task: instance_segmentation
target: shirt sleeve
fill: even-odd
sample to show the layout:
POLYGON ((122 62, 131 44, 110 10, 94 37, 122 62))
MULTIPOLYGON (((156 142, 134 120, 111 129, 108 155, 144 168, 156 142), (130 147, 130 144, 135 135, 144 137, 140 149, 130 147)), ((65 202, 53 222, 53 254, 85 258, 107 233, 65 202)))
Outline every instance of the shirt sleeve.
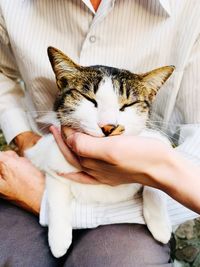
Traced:
POLYGON ((10 143, 14 137, 23 132, 31 130, 26 114, 25 110, 23 106, 24 93, 21 85, 20 84, 21 79, 13 53, 12 53, 8 35, 6 29, 3 17, 0 9, 0 126, 5 136, 7 142, 10 143))
POLYGON ((178 147, 175 149, 179 152, 185 157, 197 165, 200 165, 200 38, 198 38, 194 45, 187 65, 185 69, 181 85, 177 99, 176 106, 178 110, 181 117, 182 122, 179 128, 179 138, 178 147))

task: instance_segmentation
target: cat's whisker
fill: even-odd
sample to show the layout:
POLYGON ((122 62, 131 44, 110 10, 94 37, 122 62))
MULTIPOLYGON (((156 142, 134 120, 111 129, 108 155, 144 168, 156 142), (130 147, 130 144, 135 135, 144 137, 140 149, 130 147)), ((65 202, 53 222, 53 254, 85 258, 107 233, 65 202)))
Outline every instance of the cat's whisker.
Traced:
POLYGON ((170 125, 176 126, 180 126, 181 124, 176 123, 166 122, 159 120, 161 121, 157 120, 154 120, 148 119, 147 122, 155 123, 155 124, 155 125, 159 126, 157 125, 159 124, 156 124, 157 123, 161 124, 170 125))
POLYGON ((153 130, 159 130, 160 133, 165 136, 169 139, 172 140, 170 141, 174 143, 172 144, 176 144, 177 142, 177 138, 176 138, 173 136, 165 132, 160 129, 154 128, 152 127, 153 130))
POLYGON ((26 111, 26 113, 31 115, 32 116, 41 116, 39 117, 50 115, 50 116, 56 114, 54 112, 48 111, 26 111))
MULTIPOLYGON (((159 131, 160 129, 159 125, 155 123, 155 121, 148 120, 147 123, 150 124, 150 125, 156 127, 159 131)), ((160 121, 157 122, 164 124, 171 126, 169 125, 175 126, 179 126, 182 124, 171 123, 167 123, 160 121)))
POLYGON ((26 112, 30 113, 34 112, 38 112, 36 113, 41 112, 52 112, 52 113, 56 111, 50 110, 26 110, 26 112))
POLYGON ((41 132, 50 132, 49 129, 50 126, 52 126, 52 124, 46 124, 45 126, 39 125, 38 128, 41 132))
POLYGON ((158 120, 156 121, 157 120, 153 120, 149 119, 148 121, 147 119, 147 123, 150 124, 155 127, 159 130, 161 130, 159 124, 158 126, 157 122, 160 124, 165 124, 167 127, 167 125, 172 126, 176 126, 177 127, 182 125, 177 123, 166 122, 158 120))

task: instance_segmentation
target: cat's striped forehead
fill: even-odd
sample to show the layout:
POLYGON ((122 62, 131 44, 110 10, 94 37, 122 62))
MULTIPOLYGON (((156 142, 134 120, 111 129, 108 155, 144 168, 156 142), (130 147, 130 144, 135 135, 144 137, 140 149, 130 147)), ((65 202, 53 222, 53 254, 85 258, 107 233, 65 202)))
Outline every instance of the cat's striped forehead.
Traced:
POLYGON ((81 68, 81 71, 69 77, 67 75, 61 79, 62 83, 62 88, 63 92, 73 89, 75 89, 83 93, 89 97, 94 98, 99 94, 99 90, 105 94, 108 94, 108 90, 110 91, 112 88, 113 93, 118 96, 121 101, 130 98, 144 98, 146 92, 141 90, 140 76, 132 73, 128 71, 111 67, 103 66, 91 66, 87 67, 81 68))
POLYGON ((160 88, 173 72, 175 66, 167 66, 159 68, 143 74, 135 74, 127 70, 104 66, 96 66, 84 67, 74 63, 71 59, 58 49, 49 46, 48 51, 48 55, 53 69, 56 76, 57 85, 60 90, 58 97, 55 104, 55 111, 65 103, 71 106, 70 109, 80 101, 83 97, 97 105, 96 99, 99 94, 99 90, 101 90, 101 94, 106 96, 109 92, 118 97, 118 102, 121 107, 120 110, 123 111, 123 105, 129 106, 138 101, 145 101, 149 105, 151 104, 160 88))
MULTIPOLYGON (((101 81, 107 79, 111 79, 113 86, 113 88, 118 95, 123 95, 127 97, 129 97, 131 91, 135 88, 135 94, 137 94, 139 93, 137 89, 140 89, 138 88, 139 80, 139 76, 132 73, 126 70, 119 69, 111 67, 105 66, 90 66, 91 70, 95 72, 96 70, 101 77, 101 81)), ((99 87, 95 88, 98 90, 99 87)))
POLYGON ((105 66, 95 66, 85 67, 77 64, 61 51, 52 47, 48 47, 48 54, 52 67, 56 77, 56 81, 59 89, 54 108, 61 125, 66 125, 92 135, 98 136, 102 136, 113 133, 117 129, 128 134, 138 134, 144 126, 147 120, 150 106, 162 84, 167 80, 174 70, 174 66, 167 66, 159 68, 143 74, 134 74, 129 71, 105 66))
POLYGON ((103 66, 98 66, 84 67, 79 65, 74 62, 66 55, 61 51, 52 47, 48 47, 48 55, 53 69, 56 76, 57 84, 62 94, 69 90, 75 89, 90 95, 94 94, 98 91, 100 82, 106 77, 110 77, 113 84, 113 88, 118 95, 122 95, 124 99, 125 98, 129 98, 131 96, 138 96, 142 98, 148 98, 151 102, 155 96, 157 92, 163 84, 170 76, 174 70, 174 66, 167 66, 155 69, 147 73, 141 74, 134 74, 129 71, 116 68, 109 67, 103 66))
MULTIPOLYGON (((62 93, 58 96, 54 106, 54 110, 58 112, 58 109, 62 111, 64 110, 68 113, 74 112, 83 99, 86 99, 94 104, 100 110, 104 110, 111 115, 114 110, 124 109, 123 107, 131 104, 136 101, 144 101, 148 96, 147 94, 140 92, 140 83, 139 76, 131 73, 127 71, 105 66, 93 66, 89 67, 85 67, 78 73, 70 77, 63 77, 62 82, 62 93)), ((146 106, 144 106, 144 110, 146 110, 146 106)))

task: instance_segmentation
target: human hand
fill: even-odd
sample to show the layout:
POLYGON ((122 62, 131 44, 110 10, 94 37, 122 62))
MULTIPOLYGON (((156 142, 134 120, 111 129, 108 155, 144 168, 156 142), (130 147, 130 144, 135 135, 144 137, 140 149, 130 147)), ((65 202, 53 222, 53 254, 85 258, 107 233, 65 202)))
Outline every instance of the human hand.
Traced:
POLYGON ((54 136, 55 139, 60 150, 64 156, 67 161, 68 162, 76 168, 80 170, 80 172, 76 172, 76 176, 74 177, 73 175, 75 174, 71 173, 66 173, 63 175, 62 173, 58 173, 58 175, 63 176, 76 181, 76 180, 79 182, 93 184, 99 184, 99 182, 97 181, 92 177, 90 175, 83 172, 78 158, 70 149, 65 142, 67 138, 68 137, 76 132, 76 131, 70 128, 66 127, 62 127, 61 132, 54 126, 52 126, 51 125, 50 130, 54 136), (72 179, 71 177, 72 174, 72 179))
MULTIPOLYGON (((152 138, 147 138, 136 136, 117 136, 102 138, 96 138, 83 134, 73 132, 69 133, 69 129, 65 128, 66 135, 67 137, 66 142, 67 144, 75 154, 82 168, 82 172, 70 174, 60 174, 63 176, 78 182, 85 183, 93 183, 91 184, 102 183, 112 185, 116 185, 134 182, 152 186, 159 188, 164 181, 159 178, 163 177, 163 171, 166 175, 171 172, 169 167, 174 158, 173 150, 161 142, 152 138)), ((61 137, 58 135, 54 135, 58 144, 61 137)), ((62 144, 62 150, 65 150, 66 146, 62 144)))
POLYGON ((24 151, 29 148, 30 148, 36 144, 39 140, 42 137, 34 132, 28 131, 20 134, 15 137, 14 141, 18 148, 18 154, 22 156, 24 155, 24 151))
POLYGON ((173 198, 187 207, 200 214, 200 202, 199 193, 200 179, 199 181, 200 170, 199 166, 196 166, 184 158, 172 148, 158 140, 136 136, 117 136, 102 138, 97 138, 76 132, 66 128, 64 128, 66 139, 63 141, 59 132, 54 136, 59 146, 62 142, 62 150, 71 148, 82 169, 79 173, 60 174, 62 176, 80 183, 93 184, 103 183, 110 185, 117 185, 127 183, 138 183, 151 186, 160 189, 164 191, 173 198), (64 144, 67 143, 68 147, 64 144))
POLYGON ((61 133, 55 126, 51 126, 49 129, 52 134, 53 134, 59 148, 62 153, 67 161, 72 165, 78 169, 81 170, 81 166, 78 159, 75 155, 66 144, 65 141, 71 134, 75 133, 75 130, 72 129, 67 127, 62 127, 61 129, 61 133))
POLYGON ((44 177, 42 173, 36 168, 32 164, 29 160, 23 157, 19 157, 15 152, 11 151, 4 152, 0 152, 0 197, 8 200, 19 206, 24 208, 34 213, 38 214, 40 209, 40 205, 44 189, 44 177))

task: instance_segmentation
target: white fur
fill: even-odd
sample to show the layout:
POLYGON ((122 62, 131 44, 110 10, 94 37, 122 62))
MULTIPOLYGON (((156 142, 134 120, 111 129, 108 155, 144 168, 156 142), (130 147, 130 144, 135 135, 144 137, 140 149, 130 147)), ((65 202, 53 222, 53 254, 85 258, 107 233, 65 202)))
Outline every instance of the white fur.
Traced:
POLYGON ((65 119, 70 121, 70 125, 74 121, 78 123, 82 131, 90 135, 99 137, 103 137, 104 135, 101 129, 102 126, 109 124, 118 125, 122 125, 125 130, 123 134, 128 135, 135 135, 139 134, 144 127, 147 119, 148 114, 139 112, 137 106, 128 107, 122 112, 120 109, 119 100, 114 88, 110 77, 105 77, 101 82, 99 86, 98 90, 96 94, 96 101, 99 107, 95 107, 94 104, 86 99, 82 99, 82 100, 77 107, 75 112, 71 114, 65 119))
POLYGON ((114 124, 112 125, 118 124, 119 114, 119 107, 117 95, 114 91, 113 85, 111 79, 112 78, 106 77, 101 83, 96 94, 96 100, 98 104, 98 125, 101 127, 108 124, 114 124))
MULTIPOLYGON (((40 169, 46 173, 46 185, 49 208, 49 244, 52 252, 55 257, 61 257, 67 252, 72 240, 71 211, 71 200, 74 198, 81 203, 116 203, 130 199, 143 187, 139 184, 129 184, 112 187, 107 185, 83 185, 60 177, 55 173, 60 172, 69 172, 76 171, 64 158, 57 146, 55 141, 52 135, 48 135, 40 139, 40 140, 34 147, 26 151, 26 156, 40 169)), ((108 124, 119 124, 125 126, 125 134, 134 135, 139 134, 145 126, 147 114, 138 112, 137 107, 128 107, 121 113, 118 101, 118 97, 115 92, 110 78, 105 78, 100 85, 96 97, 98 105, 97 109, 90 101, 83 99, 74 113, 70 115, 69 120, 79 122, 81 129, 88 134, 96 136, 104 136, 101 130, 102 126, 108 124)), ((144 201, 143 212, 146 223, 154 238, 163 243, 168 243, 171 233, 171 226, 166 208, 164 193, 152 188, 144 187, 143 195, 144 201)), ((158 139, 169 144, 166 138, 154 131, 143 131, 141 135, 158 139)))
MULTIPOLYGON (((74 167, 67 163, 62 154, 59 150, 52 135, 47 135, 40 140, 34 147, 26 151, 26 155, 35 165, 46 173, 46 185, 49 209, 49 244, 52 252, 55 257, 60 257, 64 255, 71 244, 72 238, 71 213, 70 209, 72 197, 73 198, 82 203, 117 203, 131 198, 141 189, 141 185, 137 184, 122 185, 114 187, 103 185, 85 185, 76 183, 60 177, 55 172, 69 172, 76 171, 74 167)), ((148 227, 155 239, 163 243, 167 243, 169 241, 171 234, 171 226, 166 208, 165 199, 165 195, 161 191, 148 187, 144 187, 144 191, 143 195, 144 201, 144 217, 148 227)), ((158 133, 150 131, 143 133, 143 136, 148 136, 160 139, 166 142, 166 139, 158 133)))

